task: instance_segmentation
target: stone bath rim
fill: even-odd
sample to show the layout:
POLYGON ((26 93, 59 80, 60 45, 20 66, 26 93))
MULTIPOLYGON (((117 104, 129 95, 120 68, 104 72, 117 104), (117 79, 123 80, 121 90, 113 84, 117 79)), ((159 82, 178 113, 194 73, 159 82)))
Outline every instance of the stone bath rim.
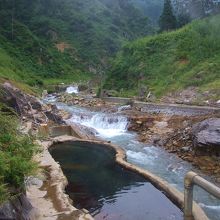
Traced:
MULTIPOLYGON (((126 161, 126 155, 125 151, 118 146, 114 144, 105 141, 81 139, 69 136, 61 136, 53 139, 48 147, 48 148, 52 148, 55 144, 68 142, 73 143, 91 144, 91 148, 93 143, 94 144, 98 144, 104 147, 105 147, 109 148, 113 150, 115 154, 115 162, 126 169, 136 173, 140 175, 150 182, 153 185, 159 190, 165 194, 176 206, 182 210, 183 210, 184 204, 184 197, 183 193, 182 193, 172 186, 166 181, 159 177, 146 170, 141 168, 126 161)), ((205 213, 199 205, 195 202, 193 204, 193 212, 194 220, 208 220, 209 218, 207 217, 205 213)))

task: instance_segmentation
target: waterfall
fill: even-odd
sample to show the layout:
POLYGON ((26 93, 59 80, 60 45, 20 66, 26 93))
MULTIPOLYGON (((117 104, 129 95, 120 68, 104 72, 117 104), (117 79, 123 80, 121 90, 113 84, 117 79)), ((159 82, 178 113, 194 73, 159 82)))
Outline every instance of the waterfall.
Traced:
POLYGON ((78 90, 78 86, 69 86, 68 88, 67 86, 66 93, 71 94, 75 93, 76 95, 79 91, 78 90))
POLYGON ((49 104, 47 103, 51 104, 49 103, 55 103, 57 101, 57 97, 54 95, 50 94, 48 95, 43 99, 43 103, 49 104))
POLYGON ((126 117, 118 115, 108 115, 99 113, 91 116, 85 115, 73 115, 71 119, 68 120, 68 123, 75 122, 73 123, 78 123, 86 126, 94 128, 98 132, 100 136, 105 137, 111 138, 112 137, 124 134, 127 130, 128 121, 126 117))

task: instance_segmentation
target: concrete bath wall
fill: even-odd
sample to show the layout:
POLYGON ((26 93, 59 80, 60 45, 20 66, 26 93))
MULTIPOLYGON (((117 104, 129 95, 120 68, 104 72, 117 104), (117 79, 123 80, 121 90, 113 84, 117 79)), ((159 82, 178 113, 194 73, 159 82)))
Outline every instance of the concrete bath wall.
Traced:
POLYGON ((79 132, 75 131, 75 130, 72 126, 68 125, 57 126, 49 127, 49 126, 45 124, 46 125, 41 125, 38 130, 38 136, 41 137, 56 137, 65 135, 72 136, 73 136, 77 138, 82 138, 82 137, 79 132))
MULTIPOLYGON (((88 140, 80 139, 69 136, 60 136, 62 137, 57 137, 53 139, 55 141, 52 143, 60 143, 69 142, 71 141, 72 143, 77 142, 85 143, 89 145, 90 144, 98 144, 103 146, 104 147, 110 148, 114 150, 115 152, 115 159, 118 164, 131 171, 138 173, 151 182, 155 187, 161 191, 163 191, 168 198, 172 201, 182 210, 183 210, 184 206, 184 197, 183 193, 182 193, 172 186, 166 181, 159 177, 146 170, 129 163, 126 160, 126 154, 124 150, 117 146, 103 141, 88 140)), ((193 215, 195 220, 207 220, 209 219, 204 212, 196 202, 193 202, 193 215)), ((49 146, 51 147, 54 145, 52 144, 49 146)))

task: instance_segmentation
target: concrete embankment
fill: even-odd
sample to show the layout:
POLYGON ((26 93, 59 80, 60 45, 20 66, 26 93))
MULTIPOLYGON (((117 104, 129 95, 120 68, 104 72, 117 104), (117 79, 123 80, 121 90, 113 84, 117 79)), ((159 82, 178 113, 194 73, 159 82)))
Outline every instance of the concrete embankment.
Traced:
POLYGON ((142 112, 155 113, 160 113, 172 115, 192 115, 196 115, 215 114, 220 114, 220 108, 216 107, 202 106, 193 106, 189 105, 173 104, 161 104, 144 102, 138 101, 131 98, 111 97, 106 97, 102 98, 104 101, 119 104, 125 105, 131 102, 134 107, 142 108, 141 109, 142 112))
POLYGON ((29 180, 29 185, 27 188, 27 197, 35 209, 36 209, 37 217, 33 218, 33 220, 37 219, 52 220, 56 219, 73 220, 91 220, 93 219, 90 215, 87 210, 79 210, 72 205, 72 202, 67 194, 65 194, 65 188, 68 183, 67 179, 64 175, 60 166, 52 157, 49 152, 48 149, 52 144, 59 140, 59 136, 56 140, 52 138, 44 141, 38 141, 38 143, 42 148, 42 150, 35 158, 42 170, 37 176, 29 180))

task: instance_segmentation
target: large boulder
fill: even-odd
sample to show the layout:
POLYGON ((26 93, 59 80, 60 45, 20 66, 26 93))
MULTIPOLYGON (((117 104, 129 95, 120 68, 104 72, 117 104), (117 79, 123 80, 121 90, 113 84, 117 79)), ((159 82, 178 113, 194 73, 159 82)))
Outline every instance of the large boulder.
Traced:
POLYGON ((11 84, 7 82, 4 82, 6 83, 0 85, 0 101, 8 106, 13 108, 18 114, 23 115, 27 113, 29 111, 36 110, 41 111, 42 109, 42 104, 39 99, 31 95, 26 94, 11 84))
POLYGON ((194 147, 196 147, 202 149, 213 149, 220 152, 220 118, 211 118, 203 121, 194 125, 192 131, 193 137, 193 141, 194 147))

